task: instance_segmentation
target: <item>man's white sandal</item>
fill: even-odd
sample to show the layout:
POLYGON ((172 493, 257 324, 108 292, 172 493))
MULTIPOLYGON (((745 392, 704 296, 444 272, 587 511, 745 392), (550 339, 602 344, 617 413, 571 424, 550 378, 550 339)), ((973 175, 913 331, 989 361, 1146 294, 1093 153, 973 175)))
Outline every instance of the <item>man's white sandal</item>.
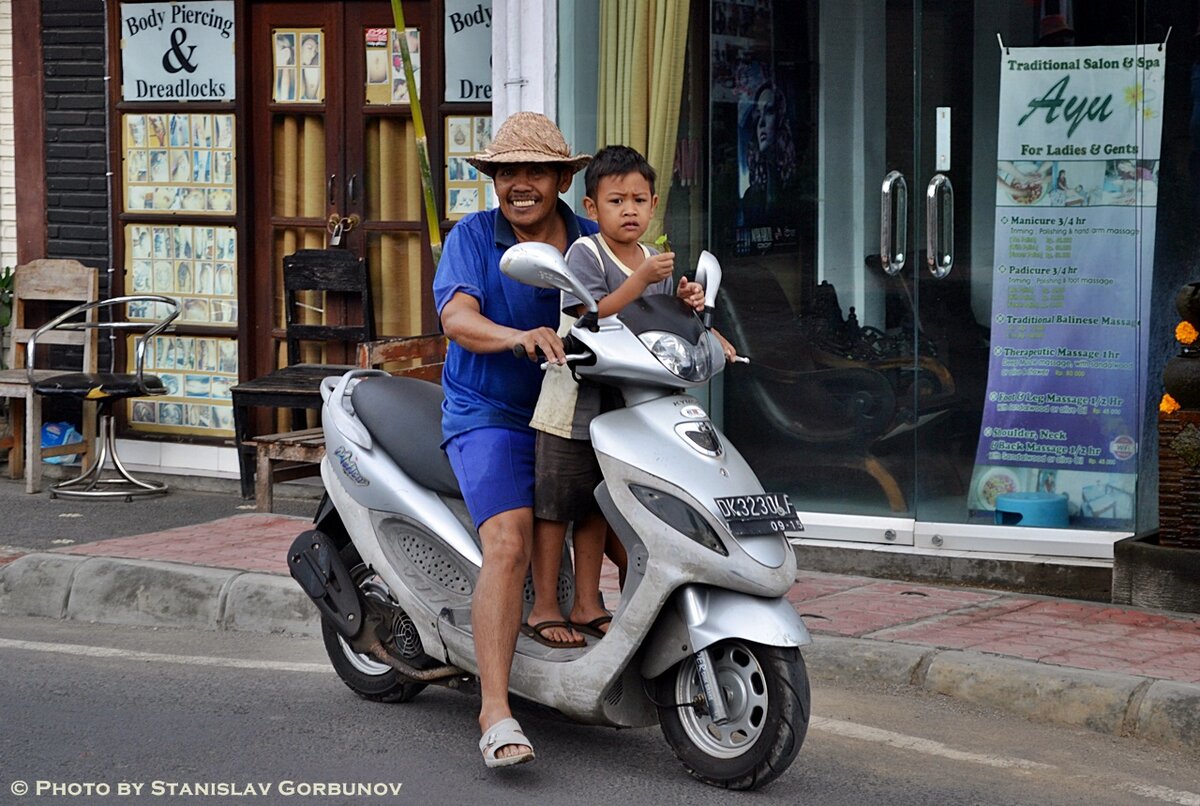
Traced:
POLYGON ((479 743, 485 764, 490 768, 505 767, 532 761, 535 756, 531 744, 515 718, 510 717, 499 721, 485 731, 479 743), (525 752, 503 757, 497 757, 497 752, 502 748, 509 745, 526 746, 531 748, 525 752))

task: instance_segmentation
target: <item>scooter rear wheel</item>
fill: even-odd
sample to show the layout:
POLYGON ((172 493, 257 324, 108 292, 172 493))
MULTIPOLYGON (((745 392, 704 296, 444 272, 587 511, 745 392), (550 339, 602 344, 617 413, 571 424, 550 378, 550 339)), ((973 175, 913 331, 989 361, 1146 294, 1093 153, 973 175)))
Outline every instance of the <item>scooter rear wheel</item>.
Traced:
POLYGON ((708 715, 689 705, 676 706, 672 704, 695 702, 703 694, 694 658, 689 657, 657 679, 658 715, 665 738, 691 775, 708 784, 733 789, 756 789, 770 782, 784 772, 797 755, 805 737, 809 721, 811 697, 805 664, 798 649, 767 646, 728 638, 709 647, 713 670, 728 706, 729 722, 717 727, 708 715))
MULTIPOLYGON (((427 684, 406 681, 392 668, 370 656, 355 652, 331 624, 323 619, 321 624, 323 643, 334 669, 345 684, 360 697, 368 700, 389 703, 400 703, 410 701, 425 688, 427 684)), ((352 544, 346 546, 340 554, 361 594, 382 602, 403 615, 384 582, 365 565, 352 544)))

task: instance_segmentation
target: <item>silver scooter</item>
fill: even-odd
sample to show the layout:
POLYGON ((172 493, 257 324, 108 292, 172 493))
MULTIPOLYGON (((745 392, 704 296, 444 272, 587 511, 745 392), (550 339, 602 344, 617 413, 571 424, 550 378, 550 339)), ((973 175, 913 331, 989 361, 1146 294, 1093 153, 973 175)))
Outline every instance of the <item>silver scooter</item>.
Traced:
MULTIPOLYGON (((596 304, 552 246, 525 242, 508 249, 500 265, 506 274, 528 285, 570 291, 588 306, 565 340, 569 366, 580 378, 618 388, 626 407, 596 416, 589 430, 605 481, 596 488, 596 500, 629 555, 626 579, 608 634, 580 648, 552 648, 519 636, 512 668, 510 692, 580 722, 621 727, 660 725, 667 741, 692 775, 712 785, 750 790, 770 782, 788 767, 805 739, 810 713, 810 689, 799 647, 811 642, 803 621, 784 597, 795 579, 796 561, 786 538, 802 528, 786 495, 767 493, 740 454, 713 424, 698 400, 682 390, 703 384, 724 368, 724 355, 700 316, 674 296, 643 297, 614 316, 598 319, 596 304)), ((429 683, 465 689, 477 685, 471 616, 472 596, 482 560, 481 546, 440 443, 440 386, 374 370, 355 370, 322 382, 326 454, 320 468, 327 493, 311 529, 298 537, 288 554, 291 573, 320 607, 327 653, 342 680, 361 697, 386 702, 407 702, 429 683)), ((721 279, 717 259, 704 251, 696 275, 706 288, 706 317, 710 317, 721 279)), ((557 591, 565 613, 573 595, 568 555, 557 591)))

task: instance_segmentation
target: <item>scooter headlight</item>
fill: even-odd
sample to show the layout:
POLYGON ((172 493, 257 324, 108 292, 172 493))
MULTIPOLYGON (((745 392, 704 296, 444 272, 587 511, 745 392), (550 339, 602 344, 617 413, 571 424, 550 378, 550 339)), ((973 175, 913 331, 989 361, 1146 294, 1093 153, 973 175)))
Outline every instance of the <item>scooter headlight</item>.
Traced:
POLYGON ((728 556, 728 551, 717 534, 703 517, 684 501, 658 490, 636 484, 630 484, 629 489, 639 501, 658 518, 696 542, 711 550, 724 556, 728 556))
POLYGON ((707 339, 702 337, 697 344, 692 344, 675 334, 657 331, 647 331, 639 335, 641 341, 670 372, 685 380, 695 382, 706 380, 711 374, 711 355, 707 339))

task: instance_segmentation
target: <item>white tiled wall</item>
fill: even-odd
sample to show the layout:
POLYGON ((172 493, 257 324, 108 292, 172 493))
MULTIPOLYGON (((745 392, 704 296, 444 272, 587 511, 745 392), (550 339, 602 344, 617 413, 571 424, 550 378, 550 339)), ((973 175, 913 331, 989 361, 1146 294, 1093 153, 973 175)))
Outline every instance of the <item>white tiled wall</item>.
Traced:
POLYGON ((16 226, 13 100, 12 6, 12 2, 4 0, 0 2, 0 266, 12 266, 16 264, 16 226))
POLYGON ((236 449, 230 447, 176 444, 128 439, 117 439, 117 451, 124 465, 135 474, 139 471, 169 474, 190 475, 201 477, 239 478, 239 468, 236 449))

